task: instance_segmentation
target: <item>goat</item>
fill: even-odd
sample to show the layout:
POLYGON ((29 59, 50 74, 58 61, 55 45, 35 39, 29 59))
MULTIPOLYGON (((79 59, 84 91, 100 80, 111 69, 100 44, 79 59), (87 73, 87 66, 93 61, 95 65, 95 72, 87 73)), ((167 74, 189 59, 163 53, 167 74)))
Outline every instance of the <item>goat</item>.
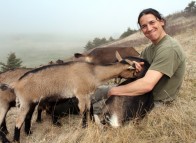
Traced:
POLYGON ((26 72, 30 70, 31 69, 18 68, 16 69, 11 70, 1 73, 0 76, 0 84, 1 82, 0 91, 0 139, 2 139, 2 142, 8 142, 8 140, 6 140, 5 135, 9 133, 8 132, 6 124, 6 118, 7 112, 8 112, 10 108, 15 106, 15 101, 16 97, 12 89, 7 88, 6 84, 9 84, 13 82, 14 81, 18 80, 20 76, 21 76, 26 72))
POLYGON ((53 124, 59 126, 61 126, 61 124, 58 120, 60 116, 61 117, 65 116, 69 114, 73 114, 78 115, 79 113, 78 103, 78 99, 75 97, 71 98, 62 99, 57 101, 50 101, 48 100, 43 102, 41 106, 38 106, 38 113, 37 117, 36 122, 40 123, 42 121, 42 117, 41 116, 43 110, 46 110, 46 113, 50 115, 51 115, 53 124))
MULTIPOLYGON (((116 95, 111 96, 106 100, 105 105, 102 111, 101 120, 101 122, 98 116, 99 115, 95 115, 95 120, 100 126, 101 124, 100 123, 104 124, 105 125, 106 123, 116 128, 122 125, 127 121, 135 119, 137 121, 141 119, 154 107, 153 96, 151 92, 145 94, 137 96, 114 96, 116 95)), ((144 62, 143 68, 142 70, 136 78, 129 79, 118 85, 118 86, 127 84, 136 80, 143 77, 150 66, 148 62, 140 58, 131 57, 130 60, 133 60, 139 62, 144 62)))
MULTIPOLYGON (((26 134, 30 133, 31 120, 36 104, 43 101, 48 98, 57 99, 70 98, 76 96, 79 102, 78 106, 80 110, 80 114, 82 115, 82 127, 86 127, 87 117, 87 113, 89 116, 89 111, 92 111, 91 105, 90 96, 96 89, 98 86, 111 79, 118 76, 126 78, 132 77, 135 72, 132 66, 133 62, 127 60, 123 60, 114 64, 108 65, 96 65, 84 62, 74 62, 74 61, 62 64, 44 66, 25 73, 19 80, 15 82, 10 85, 14 90, 16 96, 20 103, 20 108, 18 116, 16 120, 14 135, 14 141, 19 141, 20 135, 20 130, 22 125, 25 119, 25 130, 26 134)), ((91 119, 92 119, 92 113, 90 115, 91 119)))
POLYGON ((86 52, 87 53, 80 54, 82 53, 75 53, 74 56, 73 60, 76 61, 85 61, 90 63, 99 64, 107 64, 116 62, 117 60, 115 56, 115 52, 118 51, 121 56, 121 57, 125 59, 126 57, 131 56, 138 57, 140 54, 132 47, 105 47, 103 48, 95 48, 86 52))

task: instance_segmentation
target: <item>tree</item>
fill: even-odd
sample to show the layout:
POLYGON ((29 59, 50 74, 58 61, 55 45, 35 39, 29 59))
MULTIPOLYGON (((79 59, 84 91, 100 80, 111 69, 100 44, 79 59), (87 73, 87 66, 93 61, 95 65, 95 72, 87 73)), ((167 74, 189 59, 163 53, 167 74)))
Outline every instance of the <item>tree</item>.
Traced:
POLYGON ((115 40, 113 37, 110 37, 108 41, 111 42, 115 40))
POLYGON ((188 5, 184 10, 186 10, 184 11, 188 13, 192 13, 196 12, 196 6, 195 1, 191 1, 188 5))
POLYGON ((8 53, 7 64, 0 62, 1 67, 1 71, 4 72, 8 70, 21 67, 21 63, 22 63, 21 59, 17 58, 16 57, 15 53, 10 53, 9 55, 8 53))
POLYGON ((138 31, 136 30, 133 29, 133 30, 129 28, 128 28, 126 32, 125 32, 120 36, 120 40, 122 38, 124 38, 130 35, 135 33, 136 32, 138 31))
POLYGON ((84 48, 86 49, 84 50, 89 50, 96 47, 100 46, 100 45, 108 43, 109 41, 106 40, 106 38, 100 38, 102 39, 95 37, 97 38, 94 38, 93 42, 89 41, 88 42, 84 48))
POLYGON ((93 48, 94 48, 94 44, 90 41, 88 41, 88 42, 84 48, 86 49, 84 50, 88 50, 87 51, 93 48))

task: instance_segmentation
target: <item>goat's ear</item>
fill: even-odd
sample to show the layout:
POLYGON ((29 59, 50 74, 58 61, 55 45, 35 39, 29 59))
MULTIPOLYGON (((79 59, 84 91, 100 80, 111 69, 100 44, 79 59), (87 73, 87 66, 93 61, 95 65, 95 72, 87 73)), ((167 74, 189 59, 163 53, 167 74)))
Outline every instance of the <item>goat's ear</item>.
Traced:
POLYGON ((122 57, 120 55, 118 51, 116 51, 116 57, 119 62, 122 61, 122 57))
POLYGON ((6 84, 0 84, 0 89, 3 91, 8 89, 8 85, 6 84))
POLYGON ((124 60, 132 66, 135 64, 130 60, 126 59, 124 60))
POLYGON ((84 54, 76 53, 75 52, 74 57, 77 58, 84 56, 82 55, 84 54))

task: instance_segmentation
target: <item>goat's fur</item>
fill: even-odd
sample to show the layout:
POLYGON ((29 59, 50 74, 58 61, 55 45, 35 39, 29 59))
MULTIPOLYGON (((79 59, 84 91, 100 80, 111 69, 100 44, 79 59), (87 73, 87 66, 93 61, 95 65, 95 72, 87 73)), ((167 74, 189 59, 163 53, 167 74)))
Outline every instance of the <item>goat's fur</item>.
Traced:
POLYGON ((115 54, 116 51, 118 51, 121 56, 121 57, 125 59, 127 57, 131 56, 138 57, 140 54, 132 47, 104 47, 102 48, 95 48, 90 50, 86 52, 81 54, 82 53, 75 53, 74 56, 73 60, 76 61, 85 61, 90 63, 99 64, 106 64, 113 63, 117 61, 115 54))
POLYGON ((50 65, 35 69, 26 73, 16 82, 11 84, 11 88, 12 86, 16 95, 20 102, 20 107, 19 116, 17 117, 14 136, 14 141, 19 141, 20 135, 20 130, 22 125, 25 119, 25 131, 27 134, 30 132, 31 118, 36 104, 45 100, 45 99, 52 98, 55 100, 57 99, 70 98, 76 96, 79 101, 78 107, 79 107, 81 115, 83 116, 83 120, 82 124, 85 128, 86 124, 86 120, 87 114, 91 109, 91 103, 90 98, 91 94, 95 91, 97 87, 107 80, 120 76, 126 78, 132 77, 136 70, 130 70, 130 63, 125 62, 118 62, 114 64, 105 66, 101 65, 97 65, 91 64, 84 62, 70 62, 58 65, 50 65))

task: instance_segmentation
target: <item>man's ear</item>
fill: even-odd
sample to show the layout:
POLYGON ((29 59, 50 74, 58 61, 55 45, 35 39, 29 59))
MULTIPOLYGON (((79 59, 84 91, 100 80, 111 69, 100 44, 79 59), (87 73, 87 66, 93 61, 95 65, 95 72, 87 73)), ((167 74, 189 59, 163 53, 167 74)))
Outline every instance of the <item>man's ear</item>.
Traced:
POLYGON ((165 26, 165 21, 164 20, 160 20, 161 26, 165 26))

